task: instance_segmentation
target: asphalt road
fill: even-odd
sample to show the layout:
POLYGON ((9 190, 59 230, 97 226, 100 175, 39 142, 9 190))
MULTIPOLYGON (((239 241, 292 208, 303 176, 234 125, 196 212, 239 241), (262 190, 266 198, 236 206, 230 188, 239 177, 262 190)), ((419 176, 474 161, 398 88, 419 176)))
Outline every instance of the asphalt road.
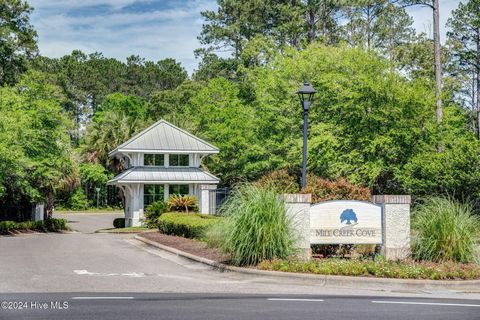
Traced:
POLYGON ((478 292, 415 290, 395 290, 391 288, 363 288, 326 286, 306 280, 241 274, 233 272, 220 272, 209 267, 151 247, 134 239, 132 235, 121 235, 92 233, 97 229, 109 227, 112 219, 105 214, 97 215, 68 216, 74 229, 82 231, 68 234, 34 234, 12 237, 0 237, 0 301, 25 302, 30 306, 35 301, 68 303, 68 310, 30 308, 22 310, 0 310, 0 319, 237 319, 306 319, 480 319, 480 307, 468 305, 480 305, 480 287, 478 292), (314 299, 314 301, 291 300, 267 300, 278 296, 297 299, 314 299), (373 302, 391 300, 409 303, 373 302), (417 304, 433 301, 437 304, 417 304), (441 305, 437 303, 448 303, 452 305, 441 305))
POLYGON ((125 216, 121 213, 103 213, 99 214, 89 213, 83 213, 79 214, 71 213, 66 214, 55 214, 55 218, 62 218, 67 219, 69 226, 74 230, 84 233, 92 233, 100 229, 113 228, 113 219, 125 216))
POLYGON ((47 320, 62 319, 110 319, 114 320, 149 319, 203 319, 207 320, 224 319, 270 319, 274 320, 293 319, 315 319, 330 320, 365 319, 372 320, 423 319, 440 320, 445 319, 478 320, 480 313, 480 302, 473 302, 469 300, 455 300, 388 298, 375 296, 354 297, 350 296, 317 296, 253 295, 171 294, 114 294, 104 295, 96 293, 83 294, 54 294, 0 295, 1 306, 0 319, 43 319, 47 320))

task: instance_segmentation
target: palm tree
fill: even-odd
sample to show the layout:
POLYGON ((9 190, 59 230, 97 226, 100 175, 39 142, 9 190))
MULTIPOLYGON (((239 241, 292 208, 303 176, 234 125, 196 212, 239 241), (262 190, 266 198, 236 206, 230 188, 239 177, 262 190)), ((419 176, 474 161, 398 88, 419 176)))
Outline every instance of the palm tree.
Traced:
POLYGON ((108 153, 127 140, 140 130, 144 128, 145 124, 140 119, 127 116, 125 113, 116 111, 108 111, 103 114, 101 118, 93 121, 87 128, 86 141, 86 156, 88 161, 100 163, 108 165, 108 153))

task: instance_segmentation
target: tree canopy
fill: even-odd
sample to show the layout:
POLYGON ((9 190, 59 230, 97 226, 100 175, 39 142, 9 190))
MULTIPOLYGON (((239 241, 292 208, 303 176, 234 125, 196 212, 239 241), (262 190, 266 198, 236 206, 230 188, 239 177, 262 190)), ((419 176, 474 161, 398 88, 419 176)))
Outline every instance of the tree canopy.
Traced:
POLYGON ((308 166, 311 176, 326 184, 332 181, 372 193, 409 193, 415 195, 447 194, 463 198, 480 198, 480 143, 475 133, 480 136, 480 45, 479 0, 463 0, 448 21, 448 39, 440 46, 438 34, 433 39, 413 29, 413 20, 404 7, 412 5, 425 5, 433 9, 435 20, 442 11, 438 1, 395 0, 344 1, 322 0, 218 0, 216 8, 201 13, 204 23, 198 34, 202 47, 195 52, 200 64, 191 76, 174 57, 149 62, 140 55, 132 55, 122 60, 106 57, 100 52, 86 53, 78 50, 59 58, 38 55, 36 32, 28 20, 33 9, 24 1, 0 0, 0 203, 5 205, 41 201, 46 202, 50 212, 56 197, 65 205, 81 209, 94 203, 118 205, 114 190, 107 189, 104 184, 121 169, 121 164, 109 159, 108 153, 136 133, 162 118, 218 146, 221 153, 204 159, 202 166, 221 178, 222 186, 231 186, 243 181, 255 181, 269 173, 288 172, 286 183, 291 183, 300 167, 302 142, 302 112, 295 92, 304 81, 310 81, 318 92, 310 112, 308 166))

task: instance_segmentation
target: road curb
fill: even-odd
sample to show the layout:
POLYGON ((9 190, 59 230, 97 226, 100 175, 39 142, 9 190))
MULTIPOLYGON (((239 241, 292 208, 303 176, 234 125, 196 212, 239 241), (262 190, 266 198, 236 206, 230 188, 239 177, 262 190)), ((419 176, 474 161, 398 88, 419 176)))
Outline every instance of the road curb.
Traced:
POLYGON ((480 280, 430 280, 400 279, 365 277, 325 275, 306 274, 276 271, 271 271, 231 266, 215 261, 194 255, 156 242, 137 235, 134 238, 147 244, 188 259, 211 266, 216 270, 225 271, 229 271, 259 276, 287 278, 293 280, 307 280, 312 284, 325 286, 346 287, 353 287, 358 289, 391 290, 429 290, 433 289, 438 290, 451 290, 469 293, 476 293, 480 292, 480 280))

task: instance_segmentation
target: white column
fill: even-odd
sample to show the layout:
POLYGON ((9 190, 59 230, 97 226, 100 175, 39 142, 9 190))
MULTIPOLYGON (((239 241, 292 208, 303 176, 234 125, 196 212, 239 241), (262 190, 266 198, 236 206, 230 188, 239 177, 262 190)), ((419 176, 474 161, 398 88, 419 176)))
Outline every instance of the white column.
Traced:
POLYGON ((143 217, 143 209, 142 202, 140 198, 143 197, 143 193, 141 196, 140 191, 143 189, 140 184, 135 184, 131 186, 132 190, 133 197, 132 198, 132 221, 131 226, 140 226, 141 224, 141 217, 143 217))
POLYGON ((164 184, 164 202, 167 202, 169 197, 169 184, 164 184))
POLYGON ((217 185, 202 185, 200 186, 201 190, 199 202, 200 208, 200 213, 205 214, 209 214, 210 208, 210 190, 215 190, 217 187, 217 185))
POLYGON ((169 167, 169 154, 164 154, 164 167, 167 168, 169 167))
POLYGON ((410 211, 411 195, 374 195, 372 199, 374 203, 382 205, 382 220, 383 237, 382 254, 389 260, 400 260, 408 258, 410 254, 410 211))
POLYGON ((287 217, 290 219, 296 237, 295 242, 296 256, 302 260, 309 260, 311 257, 310 230, 310 216, 311 194, 284 194, 283 199, 285 204, 287 217))
POLYGON ((129 227, 132 226, 131 221, 132 215, 131 217, 132 207, 132 191, 130 186, 124 186, 123 190, 125 199, 124 213, 125 215, 125 227, 129 227))

